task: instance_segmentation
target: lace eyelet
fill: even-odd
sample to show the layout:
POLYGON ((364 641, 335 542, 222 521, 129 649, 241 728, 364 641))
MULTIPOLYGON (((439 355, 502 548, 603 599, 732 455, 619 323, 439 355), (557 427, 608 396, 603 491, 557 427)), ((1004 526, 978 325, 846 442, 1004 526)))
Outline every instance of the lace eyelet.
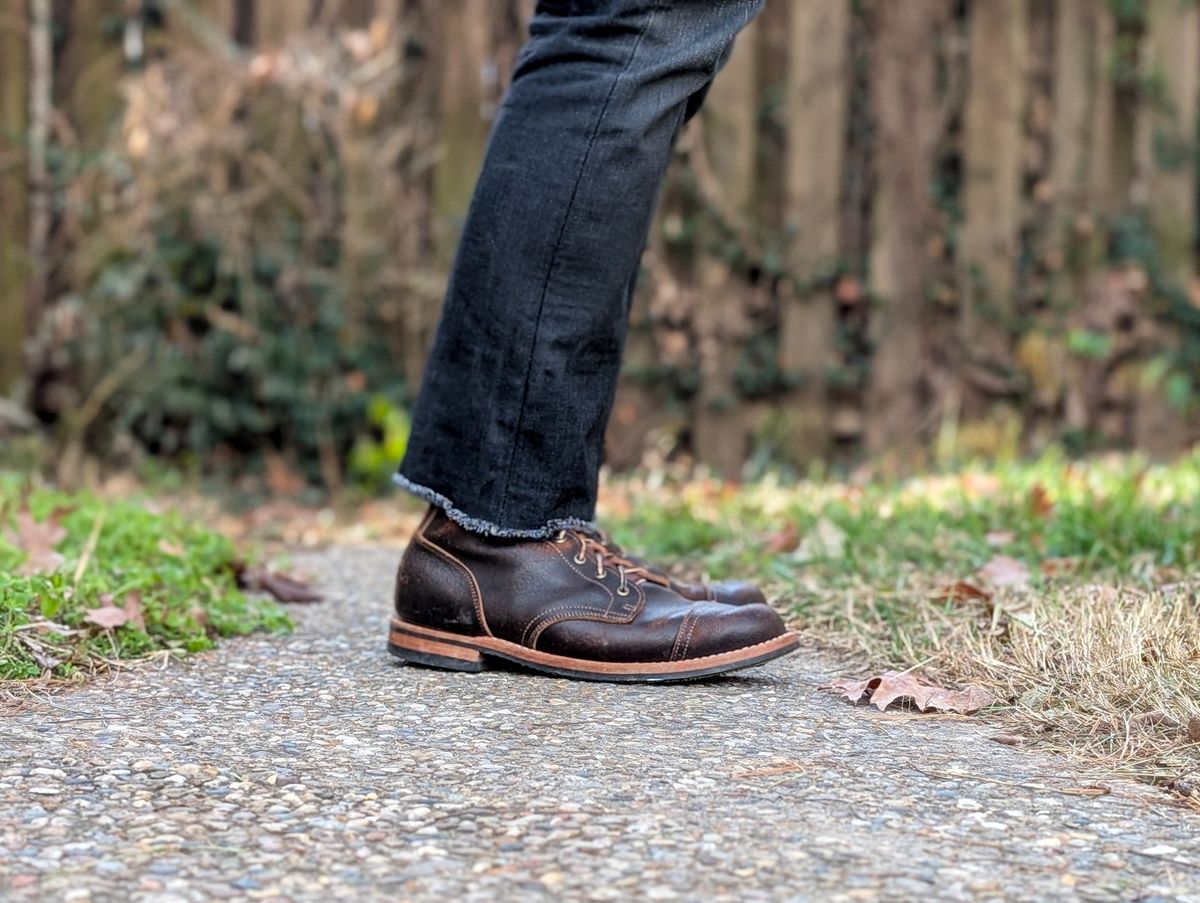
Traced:
POLYGON ((617 588, 617 594, 624 597, 630 595, 630 590, 628 586, 622 586, 617 588))
POLYGON ((587 559, 585 555, 577 555, 572 559, 576 565, 581 565, 585 564, 587 559))
POLYGON ((561 544, 567 541, 567 535, 565 530, 559 530, 555 536, 554 543, 561 544))

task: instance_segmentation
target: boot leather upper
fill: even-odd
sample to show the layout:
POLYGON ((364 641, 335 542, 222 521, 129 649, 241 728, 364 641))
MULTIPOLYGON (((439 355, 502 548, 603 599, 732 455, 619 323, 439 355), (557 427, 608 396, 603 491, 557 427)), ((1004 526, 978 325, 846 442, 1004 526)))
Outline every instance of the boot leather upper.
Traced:
POLYGON ((592 661, 652 662, 699 658, 765 642, 786 632, 782 619, 764 604, 729 605, 686 598, 670 587, 666 579, 637 568, 622 568, 627 559, 599 554, 597 543, 581 534, 567 531, 547 540, 499 539, 468 532, 434 508, 405 552, 396 581, 397 616, 408 623, 471 636, 491 636, 547 653, 592 661))

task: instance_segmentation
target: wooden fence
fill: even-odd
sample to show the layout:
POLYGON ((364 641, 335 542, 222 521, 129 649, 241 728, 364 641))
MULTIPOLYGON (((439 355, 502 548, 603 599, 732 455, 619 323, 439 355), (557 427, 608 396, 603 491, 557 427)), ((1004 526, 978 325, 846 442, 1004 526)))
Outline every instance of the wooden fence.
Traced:
MULTIPOLYGON (((1200 285, 1197 281, 1197 109, 1200 102, 1200 7, 1180 0, 774 0, 740 40, 695 126, 682 136, 647 256, 609 452, 613 464, 630 465, 655 448, 687 446, 701 459, 731 473, 755 457, 793 464, 868 453, 909 462, 929 455, 1036 447, 1059 439, 1085 446, 1135 446, 1166 455, 1196 441, 1200 372, 1200 285)), ((440 153, 413 213, 437 262, 444 269, 482 157, 487 131, 534 3, 529 0, 73 0, 4 0, 0 35, 0 386, 14 387, 26 369, 20 346, 65 287, 53 280, 62 263, 45 257, 55 222, 47 171, 47 142, 69 141, 84 149, 102 146, 120 113, 119 81, 141 77, 140 40, 167 54, 186 40, 174 20, 200 10, 221 36, 252 53, 269 53, 305 29, 369 30, 374 22, 402 22, 420 49, 424 109, 436 127, 440 153)), ((413 295, 400 357, 415 380, 437 306, 413 295)))

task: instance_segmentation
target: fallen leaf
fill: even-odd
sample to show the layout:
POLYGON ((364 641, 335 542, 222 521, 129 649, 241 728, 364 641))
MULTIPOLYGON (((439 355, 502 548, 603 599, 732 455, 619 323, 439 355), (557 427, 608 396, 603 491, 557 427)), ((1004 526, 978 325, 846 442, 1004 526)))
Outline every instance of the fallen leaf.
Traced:
POLYGON ((1167 712, 1160 710, 1155 710, 1150 712, 1141 713, 1132 717, 1130 721, 1141 726, 1151 726, 1164 727, 1175 729, 1182 727, 1182 724, 1179 719, 1167 712))
POLYGON ((1040 562, 1039 567, 1040 572, 1045 576, 1052 577, 1073 573, 1077 570, 1080 564, 1080 559, 1076 557, 1061 557, 1057 558, 1048 558, 1040 562))
POLYGON ((824 689, 841 690, 849 701, 856 703, 864 701, 874 705, 881 711, 897 700, 908 699, 922 712, 932 710, 970 714, 993 704, 996 700, 988 691, 973 686, 962 690, 950 690, 930 683, 913 672, 900 672, 889 670, 877 676, 865 679, 844 679, 836 681, 824 689))
POLYGON ((1031 490, 1030 497, 1030 506, 1034 515, 1040 518, 1049 518, 1053 513, 1054 509, 1054 505, 1046 489, 1039 483, 1035 483, 1031 490))
POLYGON ((129 622, 129 616, 124 609, 115 606, 110 603, 99 608, 87 611, 84 620, 99 627, 109 629, 119 627, 129 622))
POLYGON ((992 531, 986 534, 985 539, 988 545, 994 548, 999 548, 1010 544, 1015 541, 1016 536, 1012 531, 992 531))
POLYGON ((136 590, 127 594, 122 610, 125 614, 127 619, 126 623, 131 626, 142 632, 146 632, 146 626, 143 613, 142 602, 140 594, 136 590))
POLYGON ((780 530, 771 534, 766 538, 765 545, 766 550, 773 554, 782 554, 795 550, 800 542, 799 530, 795 522, 790 521, 780 530))
POLYGON ((175 557, 182 557, 185 551, 183 547, 179 544, 164 539, 159 541, 157 548, 165 554, 175 557))
POLYGON ((965 581, 957 581, 941 590, 935 598, 950 602, 973 600, 989 601, 992 597, 992 593, 972 583, 965 581))
POLYGON ((991 737, 992 741, 1002 745, 1018 747, 1025 745, 1026 739, 1020 735, 1008 733, 995 735, 991 737))
POLYGON ((795 552, 797 560, 806 561, 817 559, 841 559, 845 555, 846 533, 828 518, 821 518, 810 532, 805 535, 795 552))
POLYGON ((17 570, 18 574, 25 576, 56 571, 66 559, 53 548, 68 535, 59 522, 68 509, 54 509, 43 522, 36 521, 27 507, 17 512, 17 529, 7 531, 8 540, 27 556, 17 570))
POLYGON ((66 660, 64 657, 52 655, 47 652, 48 647, 23 634, 17 634, 17 638, 25 647, 38 666, 47 671, 51 670, 66 660))
POLYGON ((242 564, 237 567, 236 576, 239 587, 254 592, 265 592, 282 602, 317 602, 324 600, 324 595, 307 584, 285 573, 270 570, 263 566, 242 564))
POLYGON ((1200 718, 1196 717, 1189 718, 1187 726, 1187 736, 1190 741, 1200 743, 1200 718))
POLYGON ((1030 570, 1024 562, 1004 555, 996 555, 979 570, 979 576, 995 587, 1007 587, 1020 588, 1028 585, 1030 580, 1030 570))

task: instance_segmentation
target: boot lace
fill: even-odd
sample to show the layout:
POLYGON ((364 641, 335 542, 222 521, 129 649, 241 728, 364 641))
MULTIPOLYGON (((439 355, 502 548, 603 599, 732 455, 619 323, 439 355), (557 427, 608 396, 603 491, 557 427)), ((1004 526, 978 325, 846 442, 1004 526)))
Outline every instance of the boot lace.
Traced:
POLYGON ((581 530, 559 530, 554 541, 558 544, 569 544, 573 538, 579 545, 572 560, 578 565, 586 564, 590 556, 594 556, 597 580, 604 578, 610 569, 616 570, 619 576, 618 595, 627 596, 631 591, 629 582, 631 578, 638 584, 648 581, 667 586, 666 579, 640 563, 630 560, 604 533, 581 530))

